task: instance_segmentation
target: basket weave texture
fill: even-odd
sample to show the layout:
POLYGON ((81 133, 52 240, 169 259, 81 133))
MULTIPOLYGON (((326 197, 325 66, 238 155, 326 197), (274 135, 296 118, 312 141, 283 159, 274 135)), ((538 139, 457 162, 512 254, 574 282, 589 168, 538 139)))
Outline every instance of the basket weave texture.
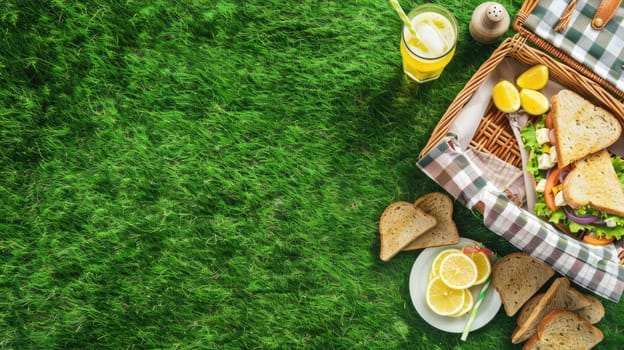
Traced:
MULTIPOLYGON (((452 102, 434 129, 428 141, 419 154, 420 159, 427 154, 447 133, 461 111, 481 85, 504 58, 511 57, 528 66, 543 64, 549 68, 550 76, 563 86, 578 93, 593 103, 608 110, 618 117, 624 125, 624 106, 612 92, 606 90, 602 84, 585 75, 576 67, 572 67, 546 52, 529 44, 526 37, 518 34, 504 40, 487 61, 483 63, 452 102)), ((520 150, 507 119, 504 114, 499 111, 490 103, 470 143, 477 150, 492 154, 498 158, 516 166, 521 166, 520 150)))

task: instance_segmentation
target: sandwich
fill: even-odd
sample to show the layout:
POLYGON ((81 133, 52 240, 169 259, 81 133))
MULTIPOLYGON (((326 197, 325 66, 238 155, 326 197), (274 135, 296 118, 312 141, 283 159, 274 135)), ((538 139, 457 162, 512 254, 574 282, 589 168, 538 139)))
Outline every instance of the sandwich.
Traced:
POLYGON ((617 118, 607 111, 594 105, 579 95, 569 90, 562 90, 551 98, 551 108, 547 113, 520 131, 524 145, 529 154, 526 171, 533 175, 536 193, 536 203, 532 209, 536 215, 546 219, 563 231, 591 244, 607 244, 624 236, 624 161, 621 157, 612 155, 607 149, 621 137, 622 127, 617 118))

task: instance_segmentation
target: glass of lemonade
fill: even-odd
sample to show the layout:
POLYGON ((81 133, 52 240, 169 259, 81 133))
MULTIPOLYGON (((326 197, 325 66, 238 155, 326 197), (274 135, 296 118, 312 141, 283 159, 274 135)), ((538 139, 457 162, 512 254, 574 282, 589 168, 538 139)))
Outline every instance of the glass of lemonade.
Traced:
POLYGON ((456 19, 448 10, 441 6, 434 4, 423 4, 415 8, 407 14, 418 36, 417 38, 412 37, 408 28, 403 25, 400 47, 404 71, 406 75, 420 83, 436 79, 440 76, 443 70, 453 57, 456 48, 458 28, 456 19))

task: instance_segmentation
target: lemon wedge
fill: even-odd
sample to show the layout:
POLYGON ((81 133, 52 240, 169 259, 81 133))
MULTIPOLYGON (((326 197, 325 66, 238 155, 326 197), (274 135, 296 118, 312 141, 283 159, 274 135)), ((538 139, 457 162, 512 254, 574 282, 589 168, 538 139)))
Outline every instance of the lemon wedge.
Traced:
POLYGON ((542 89, 547 83, 549 78, 549 72, 548 67, 543 64, 539 64, 531 67, 519 75, 516 81, 517 86, 523 89, 527 89, 538 90, 542 89))
POLYGON ((545 113, 549 110, 550 106, 548 99, 544 94, 538 91, 524 88, 520 92, 521 107, 529 114, 532 115, 540 115, 545 113))
POLYGON ((519 110, 521 106, 521 102, 519 93, 517 88, 510 81, 506 80, 501 80, 493 87, 492 92, 492 98, 495 106, 501 111, 505 113, 511 113, 515 112, 519 110))

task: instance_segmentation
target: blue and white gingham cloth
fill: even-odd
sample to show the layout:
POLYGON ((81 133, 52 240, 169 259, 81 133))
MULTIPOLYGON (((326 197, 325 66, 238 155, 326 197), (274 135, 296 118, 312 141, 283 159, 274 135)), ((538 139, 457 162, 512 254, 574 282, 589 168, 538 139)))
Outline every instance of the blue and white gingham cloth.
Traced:
POLYGON ((567 236, 529 212, 513 203, 498 189, 488 181, 481 170, 463 152, 454 136, 450 135, 444 138, 421 159, 417 164, 421 170, 440 185, 464 206, 472 208, 479 202, 484 203, 484 223, 490 230, 506 239, 517 248, 550 265, 557 271, 579 285, 613 302, 619 302, 624 289, 624 266, 620 265, 617 255, 614 251, 590 245, 567 236))
POLYGON ((578 0, 567 28, 561 33, 554 31, 570 0, 540 0, 524 22, 524 26, 538 36, 554 45, 574 59, 587 67, 623 92, 624 89, 624 1, 606 26, 600 30, 593 29, 591 23, 601 0, 578 0))

